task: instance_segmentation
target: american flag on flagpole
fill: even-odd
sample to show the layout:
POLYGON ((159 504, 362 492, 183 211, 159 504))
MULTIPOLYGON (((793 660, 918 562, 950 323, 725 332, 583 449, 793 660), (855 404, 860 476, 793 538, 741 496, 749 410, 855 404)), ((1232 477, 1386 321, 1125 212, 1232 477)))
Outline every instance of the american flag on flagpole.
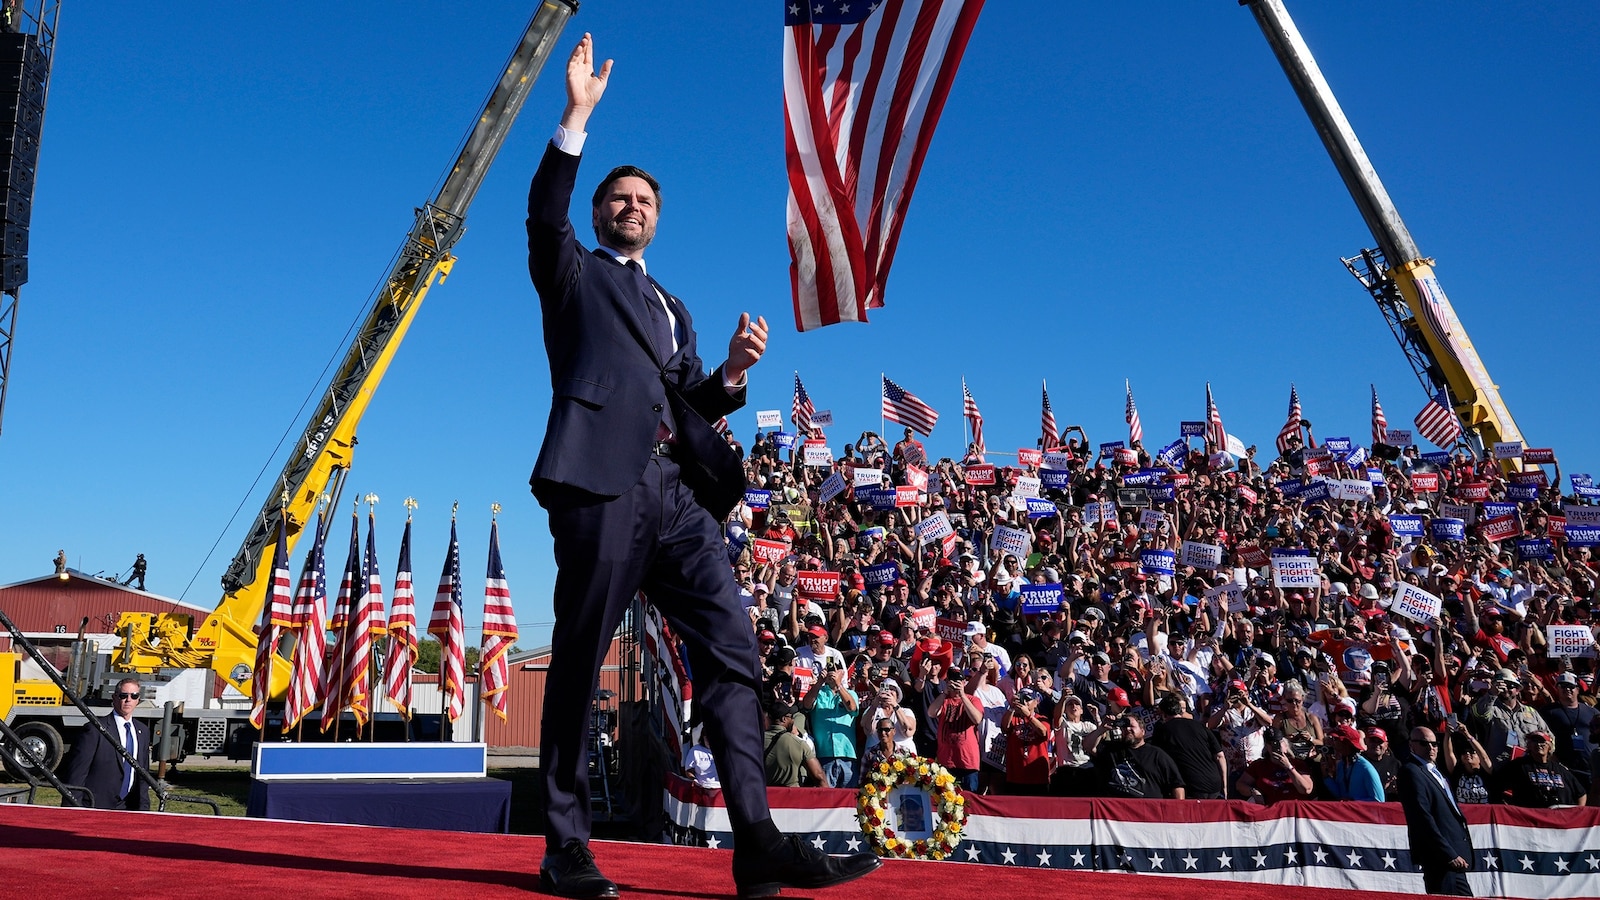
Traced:
POLYGON ((971 426, 973 442, 978 456, 982 457, 986 452, 986 446, 983 434, 983 418, 975 401, 963 379, 963 414, 971 426))
POLYGON ((1287 453, 1290 448, 1289 442, 1291 438, 1299 437, 1303 418, 1301 406, 1295 386, 1291 383, 1291 394, 1287 418, 1277 437, 1276 444, 1279 453, 1287 453))
POLYGON ((284 725, 285 732, 299 724, 306 714, 318 707, 324 696, 324 667, 326 651, 326 629, 325 530, 323 516, 319 513, 312 549, 307 556, 294 601, 292 624, 297 633, 291 666, 291 680, 284 725))
POLYGON ((481 688, 480 697, 503 722, 507 717, 506 712, 509 683, 508 653, 518 639, 518 629, 499 549, 497 523, 492 521, 485 589, 483 637, 480 658, 481 688))
POLYGON ((428 633, 438 638, 441 644, 441 660, 442 688, 447 699, 447 714, 451 722, 458 720, 464 711, 465 666, 464 627, 462 604, 460 557, 455 520, 452 518, 450 541, 428 627, 428 633))
POLYGON ((362 567, 358 517, 353 513, 349 552, 342 576, 333 616, 328 625, 335 638, 327 662, 327 686, 321 712, 321 729, 325 732, 338 721, 343 710, 351 705, 352 691, 349 662, 358 636, 365 639, 366 633, 359 617, 364 604, 365 579, 362 567))
POLYGON ((882 380, 882 417, 908 427, 925 436, 929 435, 935 426, 939 414, 927 404, 909 392, 904 390, 884 376, 882 380))
POLYGON ((1463 433, 1459 419, 1450 407, 1447 391, 1442 389, 1420 410, 1413 421, 1421 435, 1440 448, 1447 449, 1453 446, 1463 433))
POLYGON ((277 645, 284 629, 293 625, 293 599, 287 551, 287 533, 284 513, 280 512, 268 598, 257 640, 258 646, 252 678, 250 722, 259 730, 265 723, 266 705, 271 698, 271 684, 277 645))
POLYGON ((1227 447, 1227 435, 1218 409, 1213 399, 1209 383, 1206 384, 1206 413, 1207 423, 1206 440, 1212 444, 1215 452, 1224 452, 1227 447))
POLYGON ((867 309, 882 307, 886 280, 916 180, 969 37, 983 4, 981 0, 854 0, 822 4, 785 0, 784 91, 791 280, 797 328, 804 331, 839 322, 867 322, 867 309))
POLYGON ((1372 403, 1372 440, 1374 444, 1386 442, 1387 432, 1387 420, 1376 392, 1375 385, 1371 385, 1372 403))
POLYGON ((795 424, 796 432, 802 439, 811 435, 813 430, 812 417, 815 413, 815 407, 804 387, 797 372, 795 372, 794 393, 791 414, 791 421, 795 424))
POLYGON ((411 673, 419 653, 415 614, 415 603, 411 557, 411 521, 408 517, 403 535, 387 629, 389 640, 385 663, 386 695, 399 713, 409 720, 411 716, 412 682, 411 673))
POLYGON ((1129 446, 1142 442, 1143 434, 1142 426, 1131 390, 1131 383, 1125 380, 1126 398, 1125 420, 1129 428, 1129 446))
POLYGON ((1045 451, 1055 451, 1059 445, 1059 435, 1057 423, 1048 395, 1047 382, 1042 385, 1041 433, 1041 449, 1045 451))

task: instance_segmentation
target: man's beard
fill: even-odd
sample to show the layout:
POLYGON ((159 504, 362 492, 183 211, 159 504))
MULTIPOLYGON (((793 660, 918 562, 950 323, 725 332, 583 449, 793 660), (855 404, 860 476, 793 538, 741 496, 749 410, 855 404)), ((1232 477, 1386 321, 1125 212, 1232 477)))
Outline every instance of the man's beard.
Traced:
POLYGON ((613 220, 601 220, 598 224, 598 237, 601 243, 608 247, 625 252, 641 251, 650 244, 654 237, 655 229, 653 224, 641 225, 641 232, 636 239, 624 233, 621 224, 613 220))

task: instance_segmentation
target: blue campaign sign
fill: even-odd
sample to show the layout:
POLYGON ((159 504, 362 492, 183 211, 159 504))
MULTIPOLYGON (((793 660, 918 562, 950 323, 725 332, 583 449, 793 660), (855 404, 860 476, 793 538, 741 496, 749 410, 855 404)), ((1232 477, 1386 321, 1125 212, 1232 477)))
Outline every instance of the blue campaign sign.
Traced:
POLYGON ((1518 508, 1516 503, 1508 502, 1485 501, 1483 505, 1484 517, 1490 519, 1516 514, 1518 508))
POLYGON ((1122 479, 1124 486, 1132 486, 1149 485, 1159 483, 1162 472, 1158 470, 1139 470, 1141 471, 1124 475, 1122 479))
POLYGON ((1020 606, 1023 614, 1035 614, 1052 612, 1058 609, 1064 595, 1062 584, 1057 583, 1047 583, 1043 584, 1027 584, 1020 589, 1020 606))
POLYGON ((1364 465, 1367 460, 1367 451, 1365 447, 1358 446, 1344 455, 1344 462, 1353 467, 1360 467, 1364 465))
POLYGON ((1574 473, 1569 476, 1573 488, 1589 486, 1593 486, 1593 480, 1591 475, 1580 473, 1574 473))
POLYGON ((1175 574, 1176 553, 1169 550, 1145 550, 1140 552, 1140 568, 1143 573, 1170 576, 1175 574))
POLYGON ((862 544, 874 539, 879 540, 883 539, 887 533, 886 528, 882 526, 875 526, 860 530, 857 535, 858 541, 862 544))
POLYGON ((1511 500, 1521 502, 1537 501, 1539 493, 1538 485, 1508 485, 1507 490, 1507 497, 1511 500))
POLYGON ((875 510, 893 510, 896 505, 896 491, 892 488, 879 488, 875 489, 866 488, 855 491, 858 501, 865 503, 875 510))
POLYGON ((1206 423, 1203 421, 1185 421, 1180 423, 1180 434, 1185 437, 1196 436, 1204 436, 1206 429, 1206 423))
POLYGON ((1348 452, 1352 450, 1354 446, 1353 441, 1348 437, 1331 437, 1324 440, 1324 447, 1331 452, 1342 453, 1348 452))
POLYGON ((1157 459, 1176 468, 1181 466, 1185 460, 1188 450, 1187 444, 1181 440, 1177 440, 1163 447, 1157 455, 1157 459))
POLYGON ((1114 441, 1112 442, 1104 442, 1099 445, 1100 452, 1103 454, 1110 454, 1119 449, 1124 449, 1124 441, 1114 441))
POLYGON ((1380 469, 1369 469, 1367 469, 1368 480, 1376 486, 1386 486, 1386 482, 1383 473, 1380 469))
POLYGON ((1433 451, 1420 454, 1420 458, 1425 461, 1437 465, 1444 465, 1449 463, 1450 459, 1450 454, 1446 451, 1433 451))
POLYGON ((1575 488, 1575 494, 1581 497, 1592 499, 1600 498, 1600 487, 1581 485, 1575 488))
POLYGON ((893 584, 900 576, 900 571, 897 563, 890 561, 864 567, 861 570, 865 584, 869 586, 883 586, 893 584))
POLYGON ((1465 541, 1465 524, 1462 519, 1454 518, 1436 518, 1430 521, 1430 531, 1433 538, 1437 540, 1460 541, 1465 541))
POLYGON ((1038 471, 1042 489, 1051 490, 1070 490, 1071 472, 1046 469, 1038 471))
POLYGON ((1540 538, 1517 539, 1515 544, 1519 557, 1524 560, 1554 560, 1553 546, 1551 540, 1540 538))
POLYGON ((1175 501, 1176 486, 1169 484, 1156 484, 1145 487, 1147 496, 1154 502, 1166 503, 1175 501))
POLYGON ((796 446, 797 440, 797 435, 783 432, 774 432, 769 436, 775 447, 785 450, 791 450, 796 446))
POLYGON ((1424 520, 1422 516, 1416 515, 1389 515, 1388 521, 1392 534, 1398 537, 1421 537, 1424 533, 1424 520))
POLYGON ((1060 515, 1053 501, 1040 498, 1026 498, 1027 517, 1031 519, 1047 518, 1060 515))
POLYGON ((1277 482, 1275 485, 1286 498, 1297 498, 1305 489, 1307 485, 1295 480, 1286 480, 1281 482, 1277 482))
POLYGON ((1600 525, 1577 525, 1569 523, 1565 529, 1565 540, 1568 546, 1579 547, 1591 547, 1600 545, 1600 525))
POLYGON ((763 489, 746 489, 744 493, 744 504, 753 509, 766 509, 770 507, 772 491, 763 489))
POLYGON ((1327 481, 1317 481, 1306 485, 1299 493, 1298 497, 1302 503, 1307 503, 1327 499, 1329 495, 1329 489, 1327 481))

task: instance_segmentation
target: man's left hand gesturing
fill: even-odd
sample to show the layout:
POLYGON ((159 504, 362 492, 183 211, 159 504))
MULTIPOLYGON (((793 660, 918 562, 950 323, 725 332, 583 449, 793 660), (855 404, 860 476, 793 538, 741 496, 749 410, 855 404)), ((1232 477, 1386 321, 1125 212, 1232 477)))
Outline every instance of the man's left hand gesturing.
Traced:
POLYGON ((723 370, 725 376, 730 384, 742 384, 746 370, 758 362, 765 350, 768 333, 768 327, 764 317, 758 317, 753 323, 748 313, 742 313, 734 334, 730 340, 728 358, 723 370))

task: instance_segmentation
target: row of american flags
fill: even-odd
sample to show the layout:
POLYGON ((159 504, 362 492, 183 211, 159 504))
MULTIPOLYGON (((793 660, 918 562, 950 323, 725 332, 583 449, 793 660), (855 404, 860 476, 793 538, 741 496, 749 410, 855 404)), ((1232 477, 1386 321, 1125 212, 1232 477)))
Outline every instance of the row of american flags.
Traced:
MULTIPOLYGON (((285 522, 280 514, 269 588, 260 625, 251 688, 251 723, 263 728, 279 646, 291 644, 283 733, 298 727, 311 712, 319 712, 322 731, 332 728, 346 710, 353 714, 359 731, 372 715, 375 683, 399 713, 409 720, 412 712, 412 672, 420 651, 412 568, 410 516, 402 537, 389 613, 385 619, 383 583, 377 553, 374 515, 369 508, 365 546, 360 543, 359 515, 352 513, 349 549, 330 618, 327 614, 326 543, 330 524, 321 512, 297 587, 292 588, 285 522), (380 638, 388 638, 380 667, 375 652, 380 638)), ((518 628, 500 554, 497 521, 492 520, 485 582, 483 635, 479 658, 480 698, 503 721, 506 717, 509 681, 508 654, 518 638, 518 628)), ((466 654, 460 552, 456 523, 452 516, 449 544, 426 631, 439 640, 443 711, 453 723, 465 712, 466 654)))
MULTIPOLYGON (((929 404, 882 375, 881 418, 910 428, 925 436, 930 435, 940 415, 929 404)), ((1451 449, 1465 434, 1459 419, 1450 406, 1447 393, 1441 389, 1413 418, 1418 434, 1443 449, 1451 449)), ((812 436, 821 432, 812 421, 818 410, 796 371, 790 419, 799 435, 812 436)), ((1279 452, 1288 452, 1294 439, 1310 442, 1310 435, 1301 436, 1304 417, 1296 387, 1291 384, 1288 416, 1275 441, 1279 452)), ((1059 450, 1064 440, 1051 404, 1047 381, 1041 384, 1040 447, 1045 451, 1059 450)), ((983 428, 984 420, 976 400, 963 378, 962 383, 962 414, 977 455, 987 453, 983 428)), ((1209 445, 1220 450, 1227 446, 1228 435, 1208 382, 1206 388, 1204 436, 1209 445)), ((1125 383, 1126 398, 1124 418, 1127 425, 1129 446, 1143 441, 1144 432, 1129 381, 1125 383)), ((1371 426, 1373 443, 1387 442, 1389 425, 1374 385, 1371 389, 1371 426)))

